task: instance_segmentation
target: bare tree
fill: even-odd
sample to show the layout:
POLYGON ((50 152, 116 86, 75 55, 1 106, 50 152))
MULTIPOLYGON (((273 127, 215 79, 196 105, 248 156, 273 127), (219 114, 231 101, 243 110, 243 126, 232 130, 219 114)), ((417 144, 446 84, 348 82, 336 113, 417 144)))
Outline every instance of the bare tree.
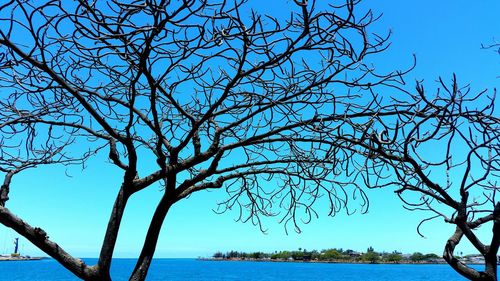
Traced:
POLYGON ((367 207, 367 199, 357 183, 344 180, 352 151, 335 145, 333 141, 345 125, 366 123, 374 113, 381 116, 412 114, 403 110, 380 111, 375 86, 394 86, 401 82, 401 72, 378 74, 368 59, 387 48, 387 38, 370 33, 369 26, 376 19, 370 10, 362 15, 353 12, 358 1, 346 1, 342 6, 308 0, 283 1, 284 8, 291 9, 287 16, 263 14, 243 1, 148 1, 11 1, 0 4, 0 83, 2 91, 0 114, 1 143, 0 168, 6 177, 1 188, 0 222, 21 234, 80 278, 88 280, 110 280, 109 271, 122 216, 131 195, 151 186, 162 186, 163 195, 153 215, 139 258, 130 278, 134 280, 145 280, 164 219, 173 204, 199 190, 225 188, 229 196, 219 210, 239 207, 240 219, 260 226, 262 216, 279 216, 285 224, 294 227, 316 215, 312 205, 323 195, 329 203, 332 216, 344 207, 350 194, 360 199, 361 208, 367 207), (91 266, 72 256, 48 238, 46 232, 17 217, 6 207, 12 177, 26 169, 46 164, 80 165, 98 153, 107 153, 111 164, 123 170, 123 179, 110 217, 97 264, 91 266), (142 167, 156 167, 153 172, 142 167))
MULTIPOLYGON (((404 203, 405 208, 412 211, 419 210, 429 212, 430 216, 419 224, 417 229, 421 236, 420 228, 423 223, 438 218, 443 218, 445 222, 455 226, 455 231, 446 243, 443 256, 453 269, 470 280, 497 280, 497 258, 500 242, 500 202, 496 194, 500 191, 500 120, 496 106, 495 95, 488 96, 485 91, 477 94, 472 94, 469 87, 459 87, 454 76, 451 88, 440 79, 441 89, 435 94, 426 93, 421 83, 418 84, 415 95, 410 94, 402 96, 393 103, 399 108, 415 112, 414 116, 401 115, 397 117, 374 116, 369 123, 362 126, 354 123, 350 134, 340 135, 338 143, 344 140, 344 147, 359 153, 356 171, 352 173, 361 178, 371 188, 397 186, 395 192, 404 203), (485 259, 485 270, 480 271, 470 267, 455 257, 454 250, 463 238, 467 239, 485 259), (489 224, 492 228, 491 235, 486 242, 477 233, 477 228, 489 224)), ((382 107, 389 111, 390 104, 382 107)))

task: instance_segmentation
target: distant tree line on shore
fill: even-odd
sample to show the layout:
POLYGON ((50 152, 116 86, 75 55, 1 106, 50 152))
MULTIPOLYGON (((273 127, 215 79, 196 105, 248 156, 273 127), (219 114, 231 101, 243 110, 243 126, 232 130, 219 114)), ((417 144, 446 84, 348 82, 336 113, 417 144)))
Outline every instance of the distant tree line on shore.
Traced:
POLYGON ((344 250, 341 248, 337 248, 325 249, 320 251, 316 250, 309 251, 305 249, 298 248, 300 249, 293 251, 275 251, 274 253, 256 252, 241 252, 232 250, 225 253, 220 251, 213 254, 212 258, 217 259, 240 259, 263 260, 280 260, 303 261, 326 261, 349 262, 353 262, 376 263, 380 262, 389 263, 401 263, 399 262, 410 263, 437 262, 442 261, 441 257, 433 253, 429 253, 425 254, 418 252, 411 254, 403 254, 397 251, 390 252, 377 252, 370 246, 365 253, 355 251, 350 249, 344 250))

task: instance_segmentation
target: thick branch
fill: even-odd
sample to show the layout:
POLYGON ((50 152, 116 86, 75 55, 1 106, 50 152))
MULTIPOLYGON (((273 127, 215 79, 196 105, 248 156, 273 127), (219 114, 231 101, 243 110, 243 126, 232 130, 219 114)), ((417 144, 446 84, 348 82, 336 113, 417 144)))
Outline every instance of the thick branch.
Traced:
POLYGON ((16 172, 10 171, 8 171, 5 176, 3 183, 0 188, 0 206, 5 207, 6 202, 9 200, 10 183, 11 183, 12 178, 15 173, 16 172))
POLYGON ((50 256, 55 259, 61 264, 73 273, 80 278, 88 280, 93 278, 96 272, 95 268, 87 266, 82 260, 73 257, 65 251, 57 244, 49 240, 47 234, 40 228, 31 226, 13 214, 6 208, 0 206, 0 222, 6 226, 12 228, 50 256))
POLYGON ((453 234, 447 241, 443 255, 443 257, 452 268, 460 274, 465 277, 471 280, 477 280, 482 276, 479 272, 474 269, 469 267, 456 258, 454 256, 454 251, 455 247, 459 244, 463 234, 462 230, 458 226, 453 234))

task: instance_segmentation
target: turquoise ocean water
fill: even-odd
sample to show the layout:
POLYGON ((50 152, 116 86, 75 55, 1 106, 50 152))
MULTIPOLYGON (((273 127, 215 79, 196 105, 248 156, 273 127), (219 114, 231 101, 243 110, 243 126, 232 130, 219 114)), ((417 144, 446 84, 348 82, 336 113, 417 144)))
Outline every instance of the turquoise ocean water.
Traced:
MULTIPOLYGON (((146 280, 199 280, 203 281, 220 280, 237 280, 268 281, 275 280, 308 281, 338 280, 361 281, 384 281, 393 280, 416 281, 435 281, 442 280, 451 281, 465 280, 446 265, 428 265, 344 264, 333 264, 289 262, 284 263, 278 262, 261 262, 201 261, 190 259, 155 259, 146 280)), ((10 262, 0 262, 0 280, 14 280, 18 281, 45 280, 55 281, 70 280, 77 280, 54 260, 48 259, 40 261, 10 262)), ((112 272, 113 280, 126 280, 135 263, 134 259, 115 259, 113 263, 112 272)), ((85 259, 89 264, 95 263, 95 259, 85 259)))

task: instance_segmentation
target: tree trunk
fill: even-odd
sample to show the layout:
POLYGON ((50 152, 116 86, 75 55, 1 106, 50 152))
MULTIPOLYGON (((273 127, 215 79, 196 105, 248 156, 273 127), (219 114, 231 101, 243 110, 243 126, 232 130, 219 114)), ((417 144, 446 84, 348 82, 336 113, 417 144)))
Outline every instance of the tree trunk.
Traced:
POLYGON ((134 270, 131 275, 130 280, 136 281, 140 281, 145 280, 149 267, 153 258, 161 228, 165 218, 170 208, 174 202, 170 197, 165 194, 162 198, 156 209, 151 221, 145 240, 141 253, 137 262, 134 270))
POLYGON ((485 256, 485 273, 491 278, 487 280, 492 280, 497 281, 498 277, 497 272, 497 263, 498 261, 497 256, 500 245, 500 202, 497 202, 494 209, 493 214, 494 219, 493 222, 493 226, 492 230, 493 234, 492 241, 488 250, 488 252, 485 256))
POLYGON ((97 266, 100 278, 105 278, 103 280, 111 280, 109 271, 110 269, 113 253, 116 243, 117 238, 123 215, 128 199, 131 196, 125 190, 124 186, 123 184, 115 200, 112 212, 109 219, 107 228, 103 242, 97 266))
MULTIPOLYGON (((443 256, 443 257, 452 268, 458 273, 470 280, 477 281, 497 281, 497 256, 498 248, 495 248, 495 243, 492 243, 492 247, 489 248, 489 252, 484 256, 485 260, 485 271, 478 271, 468 266, 456 258, 455 258, 453 254, 455 247, 459 244, 463 234, 462 230, 457 226, 456 230, 452 236, 448 239, 443 256)), ((495 221, 493 232, 494 232, 493 241, 498 238, 500 228, 500 224, 495 221)))
POLYGON ((485 260, 485 279, 482 280, 494 281, 497 281, 497 259, 495 255, 493 258, 487 257, 485 260))
POLYGON ((482 273, 470 267, 463 263, 454 256, 454 252, 455 248, 460 242, 463 236, 462 230, 457 226, 455 231, 453 235, 447 241, 443 255, 443 257, 452 268, 458 273, 466 278, 470 280, 482 280, 482 273))

